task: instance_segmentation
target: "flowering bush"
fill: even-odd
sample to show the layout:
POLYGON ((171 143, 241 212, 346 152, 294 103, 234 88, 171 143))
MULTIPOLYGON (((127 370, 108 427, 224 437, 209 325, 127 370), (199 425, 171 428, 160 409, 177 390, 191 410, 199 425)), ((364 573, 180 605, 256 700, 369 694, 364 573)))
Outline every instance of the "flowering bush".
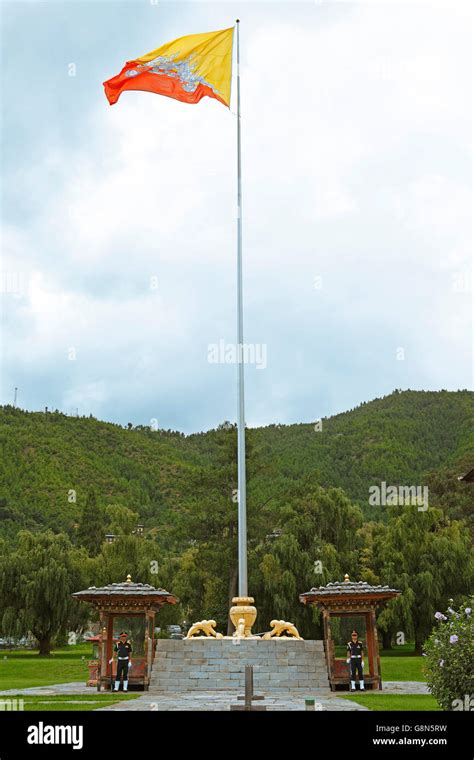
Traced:
POLYGON ((437 611, 435 615, 436 625, 424 646, 424 652, 426 659, 424 668, 427 679, 429 689, 443 710, 465 709, 474 710, 474 616, 469 605, 462 605, 457 612, 449 606, 446 614, 437 611))

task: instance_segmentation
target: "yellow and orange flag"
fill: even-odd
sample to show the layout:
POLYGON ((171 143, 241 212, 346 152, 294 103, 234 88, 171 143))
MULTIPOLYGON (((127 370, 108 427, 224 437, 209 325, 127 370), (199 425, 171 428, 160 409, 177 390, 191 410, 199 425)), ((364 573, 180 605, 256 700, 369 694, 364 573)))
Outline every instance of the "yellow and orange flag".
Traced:
POLYGON ((127 62, 119 74, 103 83, 107 99, 111 105, 115 104, 123 92, 129 90, 147 91, 167 96, 188 103, 196 103, 206 96, 214 98, 229 107, 230 103, 233 35, 234 27, 214 32, 190 35, 176 39, 139 58, 127 62))

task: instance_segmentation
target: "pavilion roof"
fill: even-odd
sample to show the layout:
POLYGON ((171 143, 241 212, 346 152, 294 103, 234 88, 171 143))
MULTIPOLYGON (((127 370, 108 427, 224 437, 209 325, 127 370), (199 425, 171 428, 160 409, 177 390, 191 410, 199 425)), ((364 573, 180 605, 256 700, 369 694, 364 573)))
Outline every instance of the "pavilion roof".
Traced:
POLYGON ((324 586, 314 587, 310 591, 300 594, 299 599, 304 604, 308 603, 319 604, 323 606, 332 605, 336 606, 344 603, 371 602, 380 603, 400 595, 400 590, 384 585, 372 585, 363 581, 355 582, 350 580, 347 574, 344 581, 331 582, 324 586))
POLYGON ((101 587, 92 586, 86 589, 73 593, 72 596, 80 601, 88 602, 99 606, 108 605, 106 606, 119 605, 124 603, 142 606, 160 606, 165 603, 174 604, 179 601, 176 597, 166 590, 161 588, 156 588, 150 584, 136 583, 132 582, 130 576, 127 576, 127 580, 120 583, 114 583, 101 587))

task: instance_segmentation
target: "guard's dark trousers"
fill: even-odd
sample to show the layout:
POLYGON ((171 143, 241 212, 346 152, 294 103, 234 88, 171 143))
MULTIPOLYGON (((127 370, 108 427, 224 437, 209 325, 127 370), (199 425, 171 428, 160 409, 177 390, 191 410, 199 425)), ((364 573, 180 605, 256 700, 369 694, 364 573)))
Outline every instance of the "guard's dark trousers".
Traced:
POLYGON ((122 674, 123 676, 124 690, 128 689, 128 671, 129 659, 117 659, 117 666, 115 686, 115 690, 118 691, 119 686, 122 674))
POLYGON ((357 658, 351 658, 350 666, 351 668, 351 680, 355 682, 356 676, 356 671, 361 682, 363 679, 363 672, 361 659, 357 658))

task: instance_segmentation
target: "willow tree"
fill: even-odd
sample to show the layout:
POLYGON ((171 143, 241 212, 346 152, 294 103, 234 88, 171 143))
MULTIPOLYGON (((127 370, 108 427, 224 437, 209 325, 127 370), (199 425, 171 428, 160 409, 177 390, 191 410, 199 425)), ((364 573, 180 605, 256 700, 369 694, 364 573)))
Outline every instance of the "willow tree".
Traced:
POLYGON ((319 615, 317 609, 310 612, 299 603, 299 594, 310 588, 343 578, 345 572, 356 578, 358 567, 358 544, 357 531, 362 521, 362 511, 351 502, 341 489, 325 489, 317 487, 303 496, 290 501, 278 510, 279 521, 274 532, 267 535, 256 550, 259 561, 258 570, 252 573, 252 589, 258 598, 259 630, 267 630, 272 617, 283 618, 295 623, 303 636, 309 638, 320 632, 316 627, 319 615))
POLYGON ((388 604, 394 618, 399 620, 402 629, 409 636, 413 635, 416 653, 421 654, 423 643, 431 631, 435 611, 446 607, 449 598, 460 599, 471 591, 473 579, 473 558, 468 528, 462 521, 451 521, 441 510, 430 508, 426 511, 418 511, 416 506, 406 505, 392 508, 384 540, 380 546, 383 581, 402 590, 402 595, 388 604))
POLYGON ((125 581, 129 573, 134 582, 149 583, 153 585, 158 585, 160 581, 159 570, 162 564, 162 560, 157 544, 143 537, 120 534, 112 544, 105 543, 100 554, 91 560, 93 571, 94 585, 100 585, 125 581))
POLYGON ((4 634, 11 636, 23 636, 31 632, 39 642, 39 655, 50 655, 54 637, 66 630, 75 630, 79 620, 78 603, 71 598, 71 594, 83 587, 88 580, 85 576, 88 559, 84 552, 73 547, 65 534, 54 534, 50 531, 35 534, 25 531, 19 533, 17 548, 3 555, 0 561, 0 591, 1 627, 4 634))

